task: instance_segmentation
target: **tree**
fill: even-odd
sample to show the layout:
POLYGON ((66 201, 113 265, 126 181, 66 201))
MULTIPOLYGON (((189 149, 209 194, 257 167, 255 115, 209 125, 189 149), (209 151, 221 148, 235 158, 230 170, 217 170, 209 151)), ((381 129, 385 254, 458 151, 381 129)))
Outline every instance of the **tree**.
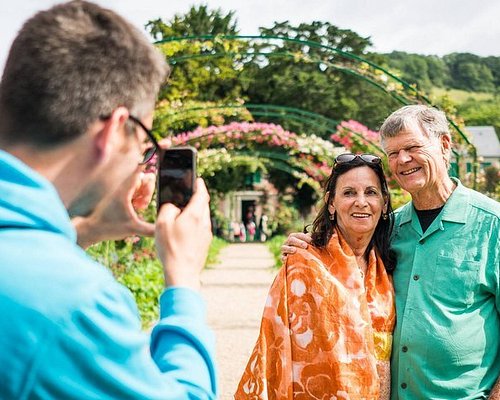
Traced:
POLYGON ((498 136, 500 133, 500 97, 492 100, 480 101, 472 99, 467 100, 466 102, 458 106, 458 110, 460 114, 464 119, 466 124, 470 126, 479 125, 493 125, 498 136))
MULTIPOLYGON (((357 62, 336 52, 300 43, 286 41, 267 43, 254 47, 256 53, 267 51, 269 62, 265 62, 257 56, 248 67, 254 82, 245 93, 251 103, 275 104, 293 107, 317 113, 333 119, 358 119, 372 127, 378 126, 380 122, 395 106, 395 101, 374 86, 339 69, 355 66, 357 62), (340 58, 342 62, 342 68, 334 68, 340 58)), ((278 23, 270 28, 261 28, 261 35, 276 36, 305 41, 314 41, 340 50, 362 55, 371 44, 369 38, 364 38, 350 30, 343 30, 327 22, 316 21, 310 24, 301 24, 294 26, 287 21, 278 23)), ((296 121, 278 121, 270 117, 266 121, 282 123, 285 128, 300 132, 323 134, 327 138, 329 133, 311 132, 311 127, 296 121)))
POLYGON ((479 56, 468 53, 453 53, 448 55, 444 56, 444 60, 449 67, 452 81, 453 87, 460 89, 471 91, 480 91, 493 92, 495 89, 495 82, 492 71, 490 69, 482 60, 479 56))
MULTIPOLYGON (((179 100, 220 101, 234 100, 241 97, 242 89, 240 81, 241 63, 238 58, 224 56, 225 52, 232 54, 246 51, 248 44, 243 41, 221 39, 210 43, 199 41, 189 41, 185 40, 168 42, 159 46, 172 65, 172 71, 169 85, 163 88, 159 97, 171 101, 179 100)), ((160 19, 149 22, 146 27, 153 38, 159 41, 164 41, 170 38, 197 35, 216 35, 227 34, 232 35, 238 32, 233 11, 224 15, 220 9, 210 11, 206 6, 194 6, 184 15, 175 15, 173 19, 167 23, 160 19)))
POLYGON ((444 87, 449 81, 449 70, 447 65, 442 58, 435 56, 426 56, 398 51, 394 51, 385 55, 388 64, 390 68, 398 72, 405 81, 416 85, 424 90, 429 91, 433 86, 444 87))
POLYGON ((199 6, 192 6, 188 12, 184 15, 177 14, 166 24, 161 18, 151 21, 146 24, 146 28, 153 38, 158 41, 168 38, 173 37, 200 35, 238 34, 237 23, 234 17, 234 11, 231 11, 224 15, 221 9, 211 10, 205 5, 199 6))

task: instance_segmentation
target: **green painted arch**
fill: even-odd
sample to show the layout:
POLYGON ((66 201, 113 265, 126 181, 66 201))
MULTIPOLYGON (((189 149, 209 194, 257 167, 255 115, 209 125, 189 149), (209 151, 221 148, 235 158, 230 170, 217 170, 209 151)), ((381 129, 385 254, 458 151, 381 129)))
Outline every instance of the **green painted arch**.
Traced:
MULTIPOLYGON (((331 63, 326 60, 316 60, 316 62, 326 64, 329 66, 357 77, 369 83, 392 96, 402 104, 407 104, 424 103, 431 106, 435 106, 428 98, 411 85, 384 68, 360 56, 326 45, 317 42, 285 37, 265 35, 193 35, 195 36, 175 37, 167 38, 154 43, 158 45, 178 41, 207 41, 240 40, 284 41, 326 50, 353 61, 363 66, 367 66, 380 73, 384 76, 402 86, 409 96, 409 98, 393 92, 381 81, 378 82, 365 74, 343 65, 331 63)), ((467 145, 469 152, 473 159, 473 181, 475 187, 477 179, 477 152, 475 147, 463 132, 455 121, 447 115, 450 124, 461 138, 467 145)), ((252 56, 258 55, 269 56, 269 53, 220 53, 196 54, 187 56, 173 57, 168 60, 172 63, 180 62, 191 58, 202 57, 247 55, 252 56)), ((296 56, 292 53, 283 52, 282 56, 296 56)), ((459 159, 460 155, 454 150, 455 156, 459 159)))
MULTIPOLYGON (((374 86, 388 94, 401 104, 410 104, 410 100, 400 95, 393 91, 389 90, 383 85, 354 70, 349 69, 322 59, 318 59, 310 58, 310 62, 318 64, 324 64, 335 69, 354 76, 374 86)), ((228 56, 236 56, 242 53, 230 52, 219 52, 221 53, 199 54, 194 54, 187 56, 173 57, 169 58, 170 64, 174 65, 178 63, 192 59, 201 58, 220 58, 228 56)), ((268 57, 282 57, 297 58, 294 53, 287 52, 267 53, 261 52, 255 53, 245 53, 251 55, 260 55, 268 57)))
MULTIPOLYGON (((335 133, 335 132, 340 121, 326 117, 320 114, 292 107, 269 104, 258 104, 246 103, 244 104, 236 104, 218 105, 203 107, 180 108, 178 112, 173 115, 172 121, 175 122, 184 120, 190 118, 185 114, 194 113, 198 113, 207 110, 230 109, 248 109, 252 115, 259 116, 269 116, 300 121, 305 123, 315 128, 319 128, 328 132, 335 133)), ((365 140, 379 152, 383 154, 383 149, 375 142, 363 137, 358 132, 350 131, 356 136, 360 137, 365 140)))
POLYGON ((278 170, 289 174, 296 180, 298 189, 304 184, 310 186, 319 196, 321 191, 321 184, 329 175, 334 158, 341 152, 341 148, 335 147, 332 142, 316 137, 305 135, 300 135, 284 130, 281 126, 274 124, 264 124, 249 122, 248 131, 233 130, 231 124, 217 127, 199 128, 199 131, 184 132, 177 135, 164 138, 161 144, 167 147, 190 145, 197 147, 200 153, 200 161, 202 165, 202 170, 213 170, 207 167, 205 158, 217 157, 217 152, 225 156, 245 156, 254 158, 271 170, 278 170), (257 134, 262 141, 253 140, 257 134), (228 138, 228 134, 236 136, 228 138))

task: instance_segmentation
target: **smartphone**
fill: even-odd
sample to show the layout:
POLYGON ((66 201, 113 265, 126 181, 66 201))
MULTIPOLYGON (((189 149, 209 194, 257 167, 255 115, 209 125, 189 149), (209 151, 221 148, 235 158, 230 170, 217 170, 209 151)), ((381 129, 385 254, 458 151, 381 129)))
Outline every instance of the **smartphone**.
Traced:
POLYGON ((161 149, 159 154, 158 161, 157 197, 158 211, 163 203, 171 203, 182 209, 187 205, 194 192, 196 176, 197 150, 192 147, 174 147, 176 148, 161 149))

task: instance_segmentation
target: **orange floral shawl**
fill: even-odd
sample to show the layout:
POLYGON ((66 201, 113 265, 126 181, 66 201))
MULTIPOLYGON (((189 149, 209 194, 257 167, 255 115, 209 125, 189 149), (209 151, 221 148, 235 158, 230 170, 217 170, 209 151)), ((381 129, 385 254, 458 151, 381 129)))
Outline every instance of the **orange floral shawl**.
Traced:
POLYGON ((258 339, 235 395, 235 399, 277 399, 378 399, 380 382, 377 370, 377 362, 388 362, 390 355, 395 317, 393 286, 381 260, 372 249, 364 279, 352 251, 344 240, 335 232, 325 249, 319 249, 312 246, 288 256, 286 262, 272 284, 265 307, 258 339))

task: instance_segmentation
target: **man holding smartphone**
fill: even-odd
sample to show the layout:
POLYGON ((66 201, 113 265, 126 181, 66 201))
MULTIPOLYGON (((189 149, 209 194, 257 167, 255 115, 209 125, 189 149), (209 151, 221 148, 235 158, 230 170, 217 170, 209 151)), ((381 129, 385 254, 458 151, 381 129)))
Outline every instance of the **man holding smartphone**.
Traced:
POLYGON ((204 265, 211 238, 208 193, 202 180, 196 180, 196 192, 183 211, 171 204, 164 204, 159 211, 155 232, 158 254, 164 266, 166 289, 160 299, 160 319, 148 338, 141 330, 136 308, 130 293, 115 281, 109 271, 89 259, 76 242, 76 233, 68 215, 78 215, 74 222, 81 234, 79 243, 86 246, 104 231, 108 238, 130 230, 151 233, 151 226, 139 220, 132 206, 134 202, 144 203, 140 192, 148 186, 140 183, 145 162, 154 154, 150 132, 155 98, 168 70, 163 58, 139 31, 113 12, 84 1, 72 1, 39 13, 25 23, 12 45, 0 85, 0 262, 2 273, 0 284, 0 346, 0 398, 11 399, 49 398, 66 399, 214 399, 217 394, 213 336, 206 325, 204 304, 198 292, 200 272, 204 265), (109 210, 109 226, 93 234, 88 221, 97 214, 101 221, 109 210), (120 206, 111 211, 110 192, 122 195, 120 206), (111 221, 129 218, 130 226, 111 229, 111 221))

